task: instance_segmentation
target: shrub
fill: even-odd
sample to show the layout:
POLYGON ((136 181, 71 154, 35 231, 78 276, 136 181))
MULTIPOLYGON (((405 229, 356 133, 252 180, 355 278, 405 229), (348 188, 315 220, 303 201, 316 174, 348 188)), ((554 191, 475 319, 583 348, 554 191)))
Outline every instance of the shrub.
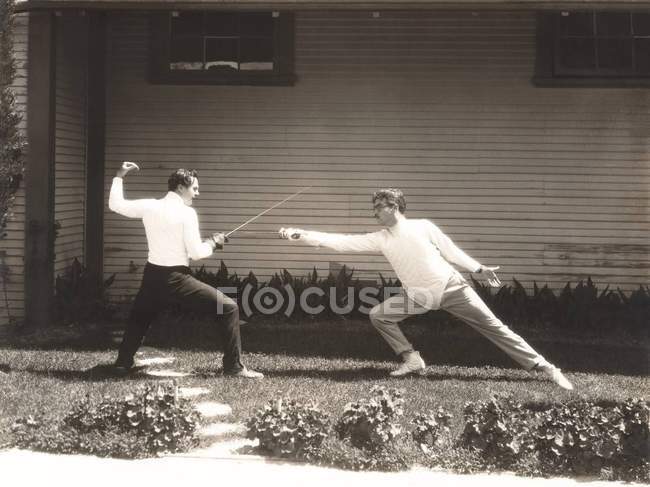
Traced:
POLYGON ((97 292, 97 285, 88 273, 85 267, 75 258, 71 264, 65 270, 63 276, 57 275, 55 285, 55 307, 57 321, 66 324, 77 324, 100 319, 109 319, 115 310, 109 303, 106 294, 107 289, 111 286, 115 278, 115 273, 103 281, 101 289, 97 292))
POLYGON ((310 404, 304 405, 294 400, 288 399, 281 399, 276 401, 269 401, 265 407, 256 411, 246 422, 248 439, 259 439, 259 448, 263 451, 275 456, 302 459, 308 459, 313 457, 325 438, 329 436, 330 421, 328 415, 322 412, 314 405, 310 404))
POLYGON ((604 471, 611 471, 616 478, 624 478, 628 480, 647 480, 647 472, 650 460, 650 409, 645 401, 637 399, 609 407, 585 401, 581 401, 553 408, 540 414, 542 420, 537 429, 536 434, 543 468, 550 472, 559 470, 579 474, 600 474, 604 471))
POLYGON ((349 442, 339 440, 335 438, 328 438, 317 452, 313 459, 314 463, 324 466, 330 466, 347 470, 362 471, 377 471, 394 472, 408 469, 415 461, 415 457, 409 454, 408 445, 388 445, 382 449, 372 451, 353 447, 349 442))
POLYGON ((192 407, 189 401, 178 397, 175 385, 146 385, 142 391, 135 395, 130 395, 121 400, 105 396, 98 404, 88 398, 73 405, 71 412, 65 416, 60 424, 49 424, 41 417, 20 418, 14 423, 13 431, 17 446, 43 451, 62 453, 80 453, 123 458, 138 458, 154 456, 164 453, 185 451, 198 443, 195 434, 198 423, 199 415, 192 407))
POLYGON ((401 427, 397 419, 403 415, 403 400, 401 391, 394 389, 387 389, 381 386, 374 386, 371 390, 371 398, 347 404, 341 417, 335 426, 339 439, 349 439, 353 447, 377 451, 382 450, 391 444, 401 432, 401 427))
POLYGON ((460 444, 478 451, 486 462, 502 468, 510 468, 528 453, 533 452, 535 448, 535 443, 530 411, 510 398, 495 396, 489 400, 466 404, 464 409, 465 425, 460 438, 460 444))
MULTIPOLYGON (((535 282, 530 292, 516 279, 509 285, 502 286, 495 293, 488 285, 471 278, 474 289, 494 312, 513 327, 552 327, 567 330, 591 330, 597 333, 615 329, 641 338, 648 335, 647 317, 650 313, 650 288, 642 285, 628 295, 620 291, 607 288, 599 290, 589 277, 573 286, 569 282, 558 294, 546 285, 540 288, 535 282)), ((202 267, 192 271, 194 277, 214 287, 237 289, 235 298, 248 319, 260 317, 291 321, 299 321, 316 318, 362 318, 366 316, 368 303, 361 300, 361 292, 368 283, 354 278, 354 270, 343 266, 337 274, 331 273, 324 277, 319 276, 315 268, 305 277, 295 277, 285 269, 273 275, 268 282, 260 282, 252 271, 243 280, 235 273, 230 273, 223 260, 217 272, 212 272, 202 267), (274 314, 269 315, 256 308, 253 298, 257 292, 272 288, 283 301, 274 314), (310 293, 305 301, 312 308, 323 308, 320 312, 310 314, 299 306, 302 294, 309 288, 320 288, 320 294, 310 293)), ((410 319, 415 322, 425 321, 430 327, 432 323, 439 334, 443 327, 457 320, 443 311, 433 311, 410 319)), ((364 299, 382 301, 388 291, 401 286, 399 279, 388 279, 379 273, 379 282, 371 293, 364 292, 364 299)), ((175 309, 173 313, 179 313, 181 309, 175 309)))
POLYGON ((26 142, 20 128, 22 118, 16 109, 15 97, 12 88, 16 72, 16 64, 13 56, 14 4, 13 0, 2 1, 0 9, 0 240, 4 237, 7 223, 11 216, 11 209, 15 200, 15 196, 23 177, 26 142))
MULTIPOLYGON (((12 209, 15 202, 15 197, 23 178, 24 171, 26 142, 20 127, 22 116, 17 112, 15 97, 12 87, 16 73, 16 63, 14 57, 14 10, 15 6, 13 0, 4 0, 0 6, 0 240, 5 239, 7 225, 12 216, 12 209)), ((3 298, 5 310, 10 321, 14 321, 10 309, 7 287, 11 276, 11 270, 4 260, 4 254, 0 258, 0 278, 3 288, 3 298)))
POLYGON ((431 411, 425 414, 421 413, 417 414, 412 421, 415 426, 411 433, 411 437, 425 453, 429 452, 430 448, 441 443, 443 433, 448 433, 451 419, 454 417, 442 408, 440 408, 435 413, 431 411))

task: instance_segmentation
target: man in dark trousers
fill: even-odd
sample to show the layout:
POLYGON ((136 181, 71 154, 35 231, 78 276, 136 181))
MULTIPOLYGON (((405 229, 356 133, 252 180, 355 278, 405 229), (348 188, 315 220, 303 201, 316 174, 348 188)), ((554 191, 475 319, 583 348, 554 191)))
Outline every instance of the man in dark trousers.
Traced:
POLYGON ((149 251, 140 289, 135 299, 114 368, 118 374, 127 374, 134 364, 134 355, 140 346, 151 323, 165 305, 175 302, 185 307, 205 313, 218 320, 224 344, 223 371, 225 375, 247 378, 262 378, 263 374, 246 368, 241 361, 241 343, 239 325, 239 309, 237 303, 216 289, 190 276, 189 259, 196 260, 208 257, 217 249, 222 249, 225 241, 224 234, 216 233, 201 242, 197 213, 191 206, 194 198, 199 195, 199 185, 196 171, 179 169, 172 173, 168 181, 168 192, 162 199, 148 199, 128 200, 123 197, 123 178, 132 170, 140 170, 136 163, 125 161, 118 170, 112 184, 109 199, 109 209, 125 217, 142 219, 145 229, 149 251))
POLYGON ((382 252, 392 266, 404 289, 404 295, 392 297, 374 307, 368 314, 372 323, 398 356, 402 357, 402 364, 389 375, 398 376, 423 372, 426 364, 402 332, 398 324, 409 316, 424 313, 432 309, 443 309, 461 319, 487 338, 526 369, 539 371, 547 375, 554 383, 567 390, 573 389, 572 385, 559 369, 550 363, 497 318, 450 262, 467 271, 484 275, 491 286, 498 287, 500 282, 495 272, 498 268, 482 265, 459 249, 435 224, 425 219, 407 219, 405 215, 406 201, 401 190, 393 188, 376 191, 372 196, 373 211, 378 223, 384 228, 376 232, 356 235, 348 235, 310 231, 294 228, 280 229, 280 236, 290 240, 302 241, 313 246, 320 246, 340 252, 382 252))

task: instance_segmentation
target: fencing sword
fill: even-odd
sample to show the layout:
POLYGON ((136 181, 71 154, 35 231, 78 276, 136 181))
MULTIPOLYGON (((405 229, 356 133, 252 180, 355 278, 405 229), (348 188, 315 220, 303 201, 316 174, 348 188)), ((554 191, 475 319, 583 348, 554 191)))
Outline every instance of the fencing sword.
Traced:
POLYGON ((312 188, 314 186, 310 186, 304 188, 297 192, 291 195, 267 209, 266 209, 238 226, 236 228, 225 234, 226 239, 234 233, 265 214, 277 207, 297 196, 312 188))

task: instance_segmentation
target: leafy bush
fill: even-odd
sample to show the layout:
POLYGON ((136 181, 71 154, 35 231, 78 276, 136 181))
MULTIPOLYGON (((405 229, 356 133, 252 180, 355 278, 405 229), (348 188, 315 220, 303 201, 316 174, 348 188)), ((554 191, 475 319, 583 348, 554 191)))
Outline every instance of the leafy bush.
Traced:
POLYGON ((579 282, 572 288, 569 282, 557 296, 547 285, 541 288, 534 282, 532 293, 528 294, 522 284, 514 278, 512 286, 503 286, 494 293, 491 287, 475 280, 472 275, 472 282, 475 289, 488 306, 501 318, 508 323, 537 327, 553 327, 565 329, 588 330, 598 333, 617 328, 636 337, 648 337, 647 317, 650 313, 650 287, 642 285, 628 295, 619 290, 613 291, 607 287, 603 290, 599 290, 590 278, 579 282))
POLYGON ((3 1, 0 11, 0 240, 4 237, 7 223, 11 215, 11 209, 15 199, 15 195, 23 178, 26 141, 20 129, 21 117, 16 108, 15 97, 12 88, 16 72, 16 64, 13 55, 14 0, 3 1))
POLYGON ((604 478, 646 481, 650 480, 650 408, 646 401, 637 399, 615 404, 601 404, 588 401, 577 401, 564 404, 538 405, 533 404, 524 406, 507 397, 495 397, 490 400, 465 405, 465 425, 459 444, 478 452, 487 467, 511 468, 531 474, 538 471, 555 474, 562 473, 583 475, 596 474, 604 478))
POLYGON ((349 442, 341 441, 335 438, 328 438, 314 456, 313 462, 323 466, 330 466, 347 470, 362 471, 381 471, 390 472, 406 470, 416 461, 414 455, 409 455, 408 445, 388 445, 378 450, 371 450, 355 448, 349 442))
POLYGON ((451 420, 453 416, 445 411, 443 408, 439 408, 437 412, 419 413, 413 418, 412 422, 415 426, 411 433, 411 437, 420 447, 425 453, 429 452, 431 447, 441 443, 443 433, 448 433, 451 420))
MULTIPOLYGON (((0 7, 0 240, 5 239, 7 225, 12 216, 12 208, 24 174, 26 141, 20 127, 22 117, 16 110, 15 95, 12 88, 15 79, 16 67, 14 56, 14 0, 5 0, 0 7)), ((0 278, 3 288, 3 303, 9 320, 13 321, 9 305, 7 286, 11 276, 11 270, 4 260, 4 256, 0 258, 0 278)))
POLYGON ((101 289, 97 290, 97 285, 88 273, 85 267, 75 258, 70 266, 66 268, 62 276, 57 275, 55 285, 55 307, 57 321, 66 324, 77 324, 102 319, 109 319, 115 310, 109 303, 106 294, 107 289, 111 286, 115 278, 115 273, 103 281, 101 289))
POLYGON ((647 470, 650 464, 650 409, 646 402, 637 399, 609 407, 584 401, 577 402, 554 408, 541 413, 541 422, 536 431, 538 446, 544 468, 548 471, 564 471, 580 474, 597 474, 605 470, 611 470, 615 477, 630 480, 643 480, 643 469, 647 470))
POLYGON ((334 426, 335 435, 329 435, 330 423, 328 416, 310 404, 306 406, 291 400, 271 401, 247 421, 249 439, 259 439, 261 450, 275 456, 296 458, 317 464, 353 470, 400 471, 417 464, 465 473, 509 469, 528 475, 596 474, 605 479, 619 479, 647 482, 650 478, 650 407, 645 400, 636 399, 618 403, 598 403, 582 401, 557 404, 539 403, 522 404, 507 396, 494 396, 490 400, 464 404, 465 423, 460 435, 453 439, 450 431, 452 415, 443 409, 414 414, 411 422, 414 426, 409 435, 401 434, 400 420, 403 415, 404 400, 400 391, 379 386, 371 387, 369 397, 346 405, 342 414, 334 426))
POLYGON ((65 416, 60 424, 49 424, 42 418, 27 417, 18 419, 13 428, 16 446, 49 452, 66 453, 81 453, 122 458, 138 458, 155 456, 163 453, 185 451, 197 444, 195 433, 198 424, 199 416, 188 400, 178 397, 175 385, 146 385, 139 394, 128 396, 121 400, 105 397, 97 405, 89 398, 74 404, 70 413, 65 416))
POLYGON ((365 449, 376 452, 385 448, 391 444, 401 432, 401 427, 397 419, 403 415, 403 399, 401 391, 394 389, 388 389, 382 386, 374 386, 371 390, 371 398, 347 404, 341 417, 335 427, 339 439, 349 439, 352 445, 357 448, 365 449))
POLYGON ((329 435, 330 421, 328 415, 322 412, 314 405, 310 404, 304 405, 294 400, 288 399, 281 399, 277 401, 269 401, 265 407, 256 411, 252 417, 247 420, 247 438, 252 439, 258 439, 260 449, 275 456, 305 459, 312 458, 324 440, 329 435))
POLYGON ((495 396, 489 400, 466 404, 464 409, 465 425, 460 438, 460 444, 478 451, 486 462, 504 468, 510 468, 526 454, 535 450, 535 442, 530 411, 508 397, 495 396))
MULTIPOLYGON (((565 330, 590 330, 596 332, 619 330, 637 337, 648 336, 647 318, 650 314, 650 287, 642 285, 636 290, 627 295, 619 290, 599 290, 590 278, 579 282, 573 288, 569 282, 560 293, 556 293, 546 285, 541 288, 534 282, 532 291, 528 291, 516 278, 511 285, 504 285, 495 292, 486 284, 476 281, 472 275, 471 280, 476 291, 486 303, 499 317, 512 326, 561 328, 565 330)), ((252 313, 246 317, 252 319, 259 317, 301 322, 307 319, 320 318, 329 319, 337 317, 364 317, 368 302, 361 301, 361 292, 369 284, 354 277, 354 271, 343 266, 337 274, 331 273, 322 278, 315 269, 303 277, 295 277, 285 269, 273 275, 268 282, 260 282, 252 271, 243 279, 235 273, 230 273, 223 260, 217 272, 208 271, 203 267, 192 271, 194 277, 214 287, 236 289, 236 298, 242 311, 252 313), (257 292, 272 288, 283 298, 283 305, 270 316, 257 311, 253 299, 257 292), (321 307, 322 311, 313 314, 299 306, 302 294, 309 288, 319 288, 319 294, 310 293, 305 301, 311 309, 321 307)), ((387 278, 379 273, 379 284, 372 284, 376 289, 362 297, 381 301, 390 289, 400 288, 400 280, 387 278)), ((447 313, 439 310, 415 317, 411 321, 426 321, 429 326, 433 324, 438 331, 456 319, 447 313)))

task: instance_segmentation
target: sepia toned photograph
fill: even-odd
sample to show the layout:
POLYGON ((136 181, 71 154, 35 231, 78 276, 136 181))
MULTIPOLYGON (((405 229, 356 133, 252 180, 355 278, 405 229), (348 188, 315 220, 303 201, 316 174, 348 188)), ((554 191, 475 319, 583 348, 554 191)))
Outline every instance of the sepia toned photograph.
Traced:
POLYGON ((0 0, 0 484, 8 486, 212 485, 223 482, 245 485, 298 486, 624 487, 650 483, 650 0, 0 0))

